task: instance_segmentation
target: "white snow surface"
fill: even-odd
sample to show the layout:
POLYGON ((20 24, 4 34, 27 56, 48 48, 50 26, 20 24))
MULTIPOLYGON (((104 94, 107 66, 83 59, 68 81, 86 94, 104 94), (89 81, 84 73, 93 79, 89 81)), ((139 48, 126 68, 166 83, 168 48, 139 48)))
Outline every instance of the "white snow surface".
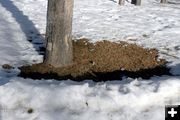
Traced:
POLYGON ((0 0, 0 65, 9 64, 16 67, 12 70, 5 70, 0 67, 0 120, 95 120, 164 120, 165 115, 164 110, 165 105, 180 104, 180 18, 180 0, 169 0, 169 4, 160 4, 158 0, 142 0, 142 6, 137 6, 131 5, 127 0, 124 6, 119 6, 116 0, 74 0, 73 34, 74 38, 88 38, 92 43, 100 40, 121 41, 125 41, 138 44, 146 48, 157 48, 161 57, 167 59, 169 63, 168 65, 172 70, 173 76, 153 77, 149 80, 125 78, 121 81, 116 80, 96 83, 91 80, 87 80, 82 82, 76 82, 69 80, 60 81, 52 80, 35 80, 16 77, 19 72, 17 67, 22 65, 42 62, 43 56, 38 54, 38 49, 37 44, 32 44, 27 40, 33 40, 33 43, 41 43, 44 33, 45 35, 46 19, 47 0, 0 0), (31 114, 27 112, 30 108, 34 111, 31 114))

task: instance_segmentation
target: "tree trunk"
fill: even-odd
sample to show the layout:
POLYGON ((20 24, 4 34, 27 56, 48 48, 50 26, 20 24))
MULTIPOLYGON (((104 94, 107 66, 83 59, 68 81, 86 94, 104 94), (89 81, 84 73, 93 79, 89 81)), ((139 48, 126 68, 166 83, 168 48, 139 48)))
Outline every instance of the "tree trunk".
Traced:
POLYGON ((73 58, 72 45, 72 25, 73 7, 73 0, 48 0, 48 6, 47 19, 46 38, 46 51, 44 63, 49 64, 55 67, 59 67, 66 66, 72 63, 73 58))
POLYGON ((125 0, 119 0, 119 5, 124 5, 125 4, 125 0))
POLYGON ((141 5, 141 0, 132 0, 131 3, 131 4, 140 5, 141 5))
POLYGON ((161 3, 167 3, 167 0, 161 0, 161 3))

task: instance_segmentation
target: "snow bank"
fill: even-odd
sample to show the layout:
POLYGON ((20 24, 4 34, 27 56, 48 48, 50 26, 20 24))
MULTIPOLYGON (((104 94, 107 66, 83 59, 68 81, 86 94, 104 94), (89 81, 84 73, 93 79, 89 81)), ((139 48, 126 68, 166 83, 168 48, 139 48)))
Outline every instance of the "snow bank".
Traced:
MULTIPOLYGON (((34 81, 30 79, 10 78, 8 83, 0 86, 0 91, 1 119, 4 120, 46 120, 55 120, 59 119, 64 120, 92 120, 96 119, 101 120, 119 120, 123 119, 136 120, 140 120, 144 119, 149 120, 155 119, 160 120, 164 120, 164 108, 166 104, 180 104, 180 86, 179 77, 172 77, 174 78, 164 77, 159 78, 155 76, 152 80, 146 81, 138 79, 134 80, 129 78, 122 81, 117 81, 101 83, 95 83, 91 81, 79 82, 79 83, 71 81, 64 81, 60 82, 51 80, 47 81, 34 81), (33 109, 33 113, 29 114, 27 111, 31 108, 33 109)), ((2 77, 0 80, 3 81, 2 77)))

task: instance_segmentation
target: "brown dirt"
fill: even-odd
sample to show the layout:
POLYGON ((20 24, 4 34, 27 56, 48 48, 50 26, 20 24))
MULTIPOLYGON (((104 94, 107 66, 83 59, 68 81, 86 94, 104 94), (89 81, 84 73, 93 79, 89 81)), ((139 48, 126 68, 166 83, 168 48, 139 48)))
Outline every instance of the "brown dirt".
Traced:
POLYGON ((14 69, 14 67, 8 64, 4 64, 3 63, 2 68, 7 70, 14 69))
POLYGON ((30 66, 24 66, 20 68, 21 71, 20 76, 34 78, 46 78, 65 79, 82 80, 87 79, 102 80, 109 79, 107 80, 120 79, 124 75, 128 75, 131 77, 139 77, 148 78, 154 75, 169 74, 168 70, 165 66, 166 62, 163 58, 158 60, 158 51, 154 49, 145 49, 134 44, 129 44, 124 42, 116 43, 107 41, 103 41, 95 43, 89 43, 87 39, 81 39, 73 42, 74 56, 74 63, 69 66, 59 68, 55 68, 49 65, 41 64, 37 64, 30 66))

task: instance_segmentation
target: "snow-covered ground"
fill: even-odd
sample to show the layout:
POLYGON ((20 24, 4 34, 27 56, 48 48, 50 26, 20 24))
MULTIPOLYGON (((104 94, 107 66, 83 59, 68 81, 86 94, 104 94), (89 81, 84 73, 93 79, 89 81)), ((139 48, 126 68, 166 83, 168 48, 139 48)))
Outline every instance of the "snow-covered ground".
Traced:
MULTIPOLYGON (((74 9, 73 36, 76 38, 88 37, 93 42, 100 40, 104 40, 118 41, 120 40, 138 44, 144 47, 157 48, 160 52, 160 56, 167 59, 174 75, 177 76, 170 76, 154 77, 147 81, 140 78, 135 79, 125 78, 121 81, 117 81, 95 83, 90 80, 82 82, 74 82, 70 80, 66 81, 59 81, 51 80, 43 81, 28 79, 24 79, 16 76, 19 72, 18 68, 11 70, 5 70, 0 67, 0 120, 95 120, 164 120, 164 107, 168 104, 180 104, 180 18, 180 0, 169 0, 172 4, 160 4, 158 0, 142 0, 142 6, 135 6, 126 2, 125 6, 119 6, 116 0, 75 0, 74 9), (34 111, 30 114, 27 112, 30 108, 34 111)), ((47 0, 0 0, 0 65, 6 64, 10 64, 16 67, 27 64, 42 62, 43 56, 38 54, 38 46, 42 41, 42 35, 45 34, 47 0), (27 40, 33 40, 34 45, 27 40)))

